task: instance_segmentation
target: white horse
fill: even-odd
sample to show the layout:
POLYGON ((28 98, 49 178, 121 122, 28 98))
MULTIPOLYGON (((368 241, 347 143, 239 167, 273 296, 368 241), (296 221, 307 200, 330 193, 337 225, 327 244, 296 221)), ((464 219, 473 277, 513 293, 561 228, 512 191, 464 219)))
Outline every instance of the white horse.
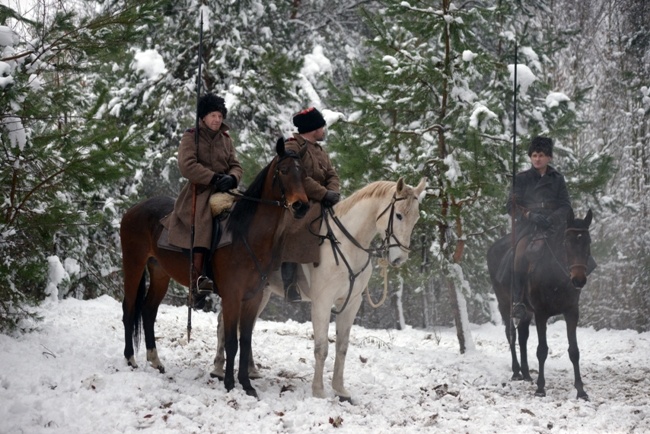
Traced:
MULTIPOLYGON (((336 353, 332 385, 335 395, 346 402, 352 400, 344 385, 344 367, 351 328, 361 303, 363 290, 367 287, 372 271, 371 257, 378 254, 387 259, 390 265, 399 266, 408 258, 411 233, 419 217, 419 204, 426 186, 426 178, 422 178, 417 187, 411 187, 400 178, 397 182, 379 181, 367 185, 333 207, 333 212, 321 228, 321 235, 332 237, 339 242, 336 255, 331 242, 326 239, 320 247, 320 263, 316 266, 312 264, 303 264, 299 284, 303 300, 311 302, 311 317, 314 334, 315 369, 312 386, 313 397, 326 398, 323 381, 324 364, 328 353, 328 332, 331 312, 336 312, 336 353), (371 248, 371 241, 380 234, 384 237, 378 250, 371 248)), ((218 347, 211 377, 223 378, 224 350, 223 327, 219 314, 218 347)), ((285 296, 280 270, 269 276, 269 283, 258 314, 264 309, 271 293, 285 296)), ((249 368, 249 378, 259 378, 251 353, 249 368)))

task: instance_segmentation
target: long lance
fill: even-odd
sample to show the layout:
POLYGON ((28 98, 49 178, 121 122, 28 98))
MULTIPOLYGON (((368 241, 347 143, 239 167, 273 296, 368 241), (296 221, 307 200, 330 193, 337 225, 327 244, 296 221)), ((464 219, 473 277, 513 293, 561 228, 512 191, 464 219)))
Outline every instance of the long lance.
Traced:
MULTIPOLYGON (((511 278, 511 301, 510 305, 511 313, 511 321, 512 321, 514 290, 514 286, 516 282, 515 273, 516 251, 516 223, 515 225, 516 209, 515 187, 516 179, 516 149, 517 127, 517 53, 518 49, 516 39, 515 41, 514 66, 514 82, 513 105, 513 133, 512 156, 512 168, 511 215, 511 239, 513 251, 513 260, 511 278)), ((514 338, 515 328, 511 327, 511 339, 514 338)))
MULTIPOLYGON (((191 217, 190 240, 190 263, 188 307, 188 312, 187 331, 188 343, 191 339, 191 334, 192 324, 191 320, 193 303, 193 289, 197 286, 193 278, 194 262, 194 249, 195 229, 196 207, 196 184, 192 183, 192 202, 191 217)), ((200 19, 199 39, 198 52, 198 70, 196 88, 196 108, 195 131, 195 149, 198 160, 199 140, 199 118, 198 107, 201 93, 202 73, 202 51, 203 29, 203 14, 201 10, 200 19)))

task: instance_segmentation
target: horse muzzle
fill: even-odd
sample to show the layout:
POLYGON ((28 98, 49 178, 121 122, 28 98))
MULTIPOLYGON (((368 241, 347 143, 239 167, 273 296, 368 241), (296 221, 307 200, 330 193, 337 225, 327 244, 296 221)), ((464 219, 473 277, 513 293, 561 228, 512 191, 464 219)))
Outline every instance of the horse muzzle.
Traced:
POLYGON ((292 203, 289 207, 294 217, 294 218, 299 219, 303 218, 307 213, 310 207, 309 203, 301 202, 302 201, 297 201, 292 203))
POLYGON ((581 289, 586 285, 587 281, 586 266, 581 264, 576 264, 570 267, 570 278, 572 285, 576 288, 581 289))
POLYGON ((405 263, 409 256, 409 252, 402 249, 402 248, 396 246, 390 248, 389 251, 388 257, 390 265, 394 267, 398 267, 405 263))

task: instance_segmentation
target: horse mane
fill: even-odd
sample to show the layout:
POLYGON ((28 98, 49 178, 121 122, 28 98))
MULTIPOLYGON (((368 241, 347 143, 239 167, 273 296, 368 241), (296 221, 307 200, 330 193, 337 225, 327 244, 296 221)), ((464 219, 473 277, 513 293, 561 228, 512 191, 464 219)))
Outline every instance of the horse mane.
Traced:
POLYGON ((369 199, 379 197, 383 197, 395 191, 396 186, 396 182, 392 181, 375 181, 356 191, 353 194, 336 205, 336 213, 341 216, 346 214, 356 203, 365 199, 369 199))
MULTIPOLYGON (((231 232, 233 236, 233 240, 243 238, 247 233, 253 217, 255 215, 259 202, 256 200, 248 200, 244 198, 240 198, 236 203, 229 217, 227 225, 227 230, 231 232)), ((265 181, 271 166, 275 161, 275 159, 260 171, 254 180, 244 192, 243 196, 254 199, 260 199, 264 188, 265 181)))

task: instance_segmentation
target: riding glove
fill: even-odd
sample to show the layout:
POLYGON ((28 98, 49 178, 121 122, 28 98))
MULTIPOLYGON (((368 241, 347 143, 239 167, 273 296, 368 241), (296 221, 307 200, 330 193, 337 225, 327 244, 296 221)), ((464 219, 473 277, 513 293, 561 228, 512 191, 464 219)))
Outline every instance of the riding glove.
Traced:
POLYGON ((236 178, 232 175, 223 175, 217 179, 214 183, 215 186, 219 192, 224 192, 232 189, 237 186, 237 182, 236 178))
POLYGON ((551 223, 549 219, 541 213, 536 213, 532 212, 530 213, 529 214, 528 219, 540 228, 543 229, 547 229, 551 227, 551 223))
POLYGON ((328 190, 321 201, 324 206, 330 207, 339 202, 340 198, 340 193, 334 191, 328 190))

